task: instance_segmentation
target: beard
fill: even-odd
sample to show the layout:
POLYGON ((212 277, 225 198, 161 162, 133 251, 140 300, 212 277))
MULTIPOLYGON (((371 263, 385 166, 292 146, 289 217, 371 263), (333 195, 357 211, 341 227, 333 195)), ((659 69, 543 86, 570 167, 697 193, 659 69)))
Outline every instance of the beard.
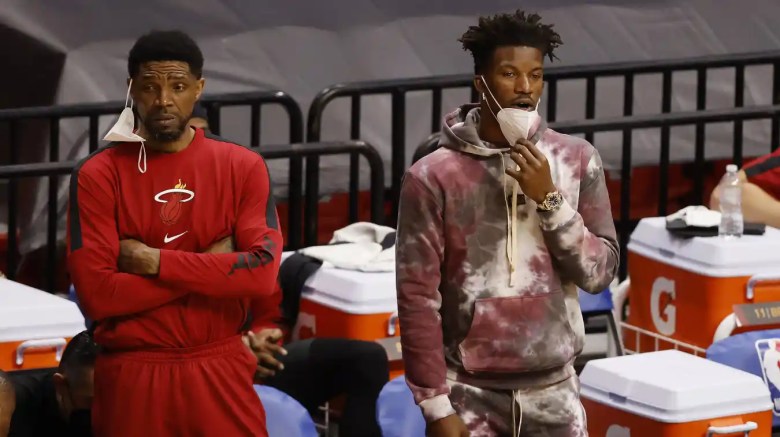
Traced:
POLYGON ((143 121, 146 132, 149 133, 153 140, 164 143, 177 141, 182 136, 187 126, 187 119, 177 118, 178 124, 171 127, 161 127, 153 123, 151 119, 153 117, 147 117, 147 119, 143 121))

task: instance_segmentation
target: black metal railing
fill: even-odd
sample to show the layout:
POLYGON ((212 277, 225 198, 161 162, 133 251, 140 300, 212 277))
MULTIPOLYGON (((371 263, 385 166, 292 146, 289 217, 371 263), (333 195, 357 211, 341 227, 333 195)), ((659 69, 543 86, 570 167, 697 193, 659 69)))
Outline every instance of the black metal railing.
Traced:
MULTIPOLYGON (((99 120, 101 116, 119 114, 124 108, 124 102, 120 101, 107 102, 53 106, 6 109, 0 110, 0 124, 8 124, 9 164, 17 164, 20 145, 16 134, 19 123, 31 120, 47 120, 49 124, 49 162, 59 162, 60 150, 60 121, 64 119, 88 118, 89 153, 96 150, 100 143, 99 120)), ((265 105, 279 105, 284 108, 290 118, 290 127, 289 140, 291 144, 303 141, 303 116, 300 107, 292 97, 282 91, 272 90, 268 91, 211 95, 205 95, 201 100, 208 113, 210 130, 219 135, 220 129, 220 111, 222 107, 237 106, 247 106, 251 107, 250 145, 254 147, 260 145, 261 107, 265 105)))
POLYGON ((219 136, 221 128, 221 109, 225 107, 250 106, 250 141, 248 146, 259 147, 262 142, 261 131, 262 107, 271 104, 281 105, 285 110, 289 118, 289 143, 294 144, 303 142, 303 116, 300 107, 292 97, 281 91, 270 91, 266 92, 236 93, 229 94, 209 95, 202 97, 201 102, 207 111, 210 130, 219 136))
MULTIPOLYGON (((49 162, 55 163, 61 161, 60 134, 60 122, 64 119, 88 119, 87 139, 90 153, 96 151, 100 143, 99 121, 101 116, 118 114, 123 110, 124 101, 109 102, 41 107, 35 107, 0 110, 0 126, 6 125, 8 130, 8 160, 8 164, 14 165, 19 163, 21 144, 18 133, 21 124, 34 120, 48 120, 49 137, 48 142, 49 162)), ((220 112, 222 107, 237 106, 249 106, 251 112, 250 145, 254 147, 260 145, 261 107, 267 105, 280 105, 286 112, 289 117, 289 143, 300 143, 303 139, 303 116, 300 108, 294 99, 282 91, 273 90, 255 92, 215 95, 206 95, 201 99, 208 112, 210 129, 218 135, 220 127, 220 112)), ((17 178, 9 178, 7 190, 7 201, 10 211, 16 211, 19 203, 17 178)), ((17 247, 17 235, 10 230, 18 228, 16 213, 8 215, 8 239, 9 247, 17 247)), ((18 264, 18 252, 8 250, 8 271, 15 271, 18 264)), ((48 203, 57 202, 57 185, 49 183, 48 203)))
POLYGON ((7 263, 5 275, 12 280, 16 277, 18 245, 17 212, 15 208, 17 196, 17 179, 39 177, 48 177, 49 183, 49 199, 47 213, 47 244, 46 259, 44 272, 47 290, 55 291, 55 267, 57 263, 57 229, 58 217, 57 190, 60 176, 70 174, 76 163, 70 161, 48 163, 22 164, 0 166, 0 180, 9 180, 9 200, 7 206, 8 225, 7 238, 7 263))
MULTIPOLYGON (((304 173, 302 167, 304 158, 338 155, 363 156, 369 165, 370 173, 370 219, 372 223, 383 224, 385 220, 384 215, 384 168, 382 158, 374 147, 362 141, 307 143, 288 146, 263 146, 260 153, 268 160, 283 158, 289 158, 290 162, 289 175, 289 211, 288 244, 290 249, 296 249, 317 244, 318 229, 311 226, 317 223, 311 216, 313 211, 307 207, 303 216, 303 225, 301 221, 301 191, 304 173), (301 246, 301 238, 303 234, 303 246, 301 246)), ((306 205, 315 204, 319 201, 319 192, 306 190, 304 197, 306 205)), ((360 193, 356 187, 350 187, 349 192, 350 203, 356 202, 360 193)), ((357 164, 351 161, 350 166, 357 164)))
MULTIPOLYGON (((303 227, 302 222, 302 196, 303 177, 302 164, 306 157, 352 154, 362 155, 366 160, 370 169, 370 218, 372 222, 380 224, 384 222, 384 169, 381 157, 371 145, 360 141, 337 142, 263 146, 260 153, 267 160, 289 159, 289 210, 286 249, 290 250, 302 247, 301 231, 303 227)), ((77 163, 73 160, 53 163, 19 164, 0 167, 0 180, 8 180, 15 181, 22 178, 45 177, 49 180, 50 195, 56 192, 61 176, 70 174, 77 163)), ((45 271, 45 288, 49 291, 55 291, 55 268, 57 264, 57 241, 58 209, 56 195, 48 204, 47 241, 45 271)), ((17 265, 10 255, 18 251, 17 227, 9 225, 7 252, 9 256, 6 275, 13 280, 16 276, 17 265)), ((9 203, 8 208, 9 223, 16 223, 16 212, 9 203)), ((318 197, 318 193, 306 193, 307 196, 318 197)), ((356 196, 360 193, 355 192, 350 194, 356 196)), ((306 242, 310 245, 316 242, 306 242)))
MULTIPOLYGON (((578 79, 585 81, 585 119, 593 119, 596 114, 596 102, 597 80, 615 76, 623 78, 623 116, 634 115, 634 84, 636 76, 661 73, 662 81, 661 88, 658 92, 661 96, 660 113, 670 113, 672 108, 673 72, 696 71, 696 111, 707 109, 707 72, 713 69, 735 68, 734 107, 743 107, 745 100, 745 67, 759 65, 771 65, 773 69, 772 78, 772 104, 780 104, 780 51, 766 52, 672 60, 629 62, 599 65, 551 67, 545 71, 545 81, 546 117, 549 122, 555 122, 559 104, 558 85, 560 81, 578 79)), ((432 92, 431 119, 431 132, 439 131, 442 114, 442 90, 457 88, 471 88, 472 101, 476 100, 476 91, 472 88, 474 76, 470 74, 421 78, 360 82, 337 84, 322 90, 309 106, 306 130, 307 141, 317 141, 321 138, 323 115, 330 102, 339 98, 351 98, 350 121, 350 138, 358 140, 361 136, 361 97, 372 95, 391 95, 391 198, 393 202, 393 217, 397 212, 397 201, 401 178, 406 168, 406 94, 415 91, 428 91, 432 92)), ((320 169, 314 160, 306 169, 312 180, 307 181, 307 188, 318 192, 316 172, 320 169)), ((350 188, 358 185, 358 167, 354 166, 350 176, 350 188)), ((350 217, 353 218, 357 210, 356 205, 350 205, 350 217)), ((742 130, 742 124, 738 121, 735 127, 739 134, 742 130)), ((588 132, 585 138, 592 142, 593 133, 588 132)), ((697 136, 703 136, 699 126, 697 124, 697 136)), ((306 207, 317 208, 315 203, 306 207)))

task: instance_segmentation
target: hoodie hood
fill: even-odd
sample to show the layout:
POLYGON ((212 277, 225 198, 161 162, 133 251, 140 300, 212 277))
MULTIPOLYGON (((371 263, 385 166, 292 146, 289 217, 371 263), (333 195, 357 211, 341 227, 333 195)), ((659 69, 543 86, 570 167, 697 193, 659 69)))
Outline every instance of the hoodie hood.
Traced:
MULTIPOLYGON (((442 137, 440 141, 440 146, 477 156, 485 157, 494 156, 508 152, 509 148, 497 146, 491 143, 485 142, 479 138, 478 129, 481 117, 479 104, 467 104, 446 115, 443 120, 442 127, 442 137)), ((529 139, 534 145, 541 139, 547 129, 547 123, 540 117, 538 122, 531 127, 529 139)))

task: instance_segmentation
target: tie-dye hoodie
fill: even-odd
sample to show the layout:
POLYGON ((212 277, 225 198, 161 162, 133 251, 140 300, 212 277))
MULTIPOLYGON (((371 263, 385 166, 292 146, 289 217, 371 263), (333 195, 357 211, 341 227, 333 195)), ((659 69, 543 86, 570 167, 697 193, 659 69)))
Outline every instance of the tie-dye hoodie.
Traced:
POLYGON ((555 212, 537 212, 535 203, 521 195, 511 196, 519 187, 503 171, 512 162, 505 151, 478 138, 479 108, 469 104, 444 117, 441 147, 412 166, 406 173, 402 184, 397 233, 397 292, 406 378, 428 422, 452 414, 447 378, 484 388, 513 389, 549 385, 575 375, 572 362, 582 349, 585 334, 576 288, 595 294, 607 288, 618 270, 619 251, 600 155, 586 140, 554 132, 542 122, 532 129, 531 139, 548 158, 554 183, 565 200, 555 212))

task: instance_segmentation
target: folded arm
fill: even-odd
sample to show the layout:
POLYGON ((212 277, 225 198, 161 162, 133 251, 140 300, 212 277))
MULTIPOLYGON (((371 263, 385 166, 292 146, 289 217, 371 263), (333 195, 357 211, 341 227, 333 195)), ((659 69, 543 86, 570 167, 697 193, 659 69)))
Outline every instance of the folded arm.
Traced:
POLYGON ((201 294, 222 297, 246 297, 251 298, 272 296, 278 273, 283 243, 281 234, 278 228, 278 219, 271 189, 268 171, 262 159, 258 159, 248 172, 242 189, 234 234, 237 252, 228 254, 220 253, 196 253, 168 250, 160 250, 159 261, 159 279, 167 284, 201 294))
POLYGON ((75 169, 71 177, 70 198, 68 217, 68 262, 70 274, 83 311, 91 320, 100 320, 111 317, 128 315, 152 309, 172 301, 186 294, 183 290, 163 283, 156 279, 119 272, 117 265, 120 244, 117 230, 116 209, 116 199, 112 177, 109 171, 98 165, 88 163, 75 169))

